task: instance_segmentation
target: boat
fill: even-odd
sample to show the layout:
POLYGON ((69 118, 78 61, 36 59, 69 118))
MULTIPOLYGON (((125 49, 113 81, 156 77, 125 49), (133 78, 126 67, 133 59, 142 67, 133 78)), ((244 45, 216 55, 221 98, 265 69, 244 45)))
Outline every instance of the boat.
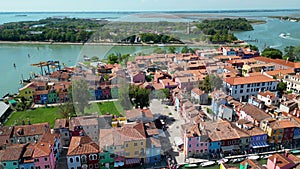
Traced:
POLYGON ((199 164, 203 167, 214 165, 216 162, 214 161, 209 161, 207 162, 206 162, 199 164))
POLYGON ((224 158, 219 160, 216 162, 219 164, 225 163, 229 161, 229 160, 224 158))
POLYGON ((264 155, 263 158, 266 159, 267 159, 271 156, 273 155, 264 155))
POLYGON ((259 159, 260 157, 256 155, 251 156, 247 157, 248 159, 255 160, 259 159))
POLYGON ((195 168, 199 166, 196 164, 186 164, 185 163, 184 168, 195 168))
POLYGON ((244 158, 236 158, 231 160, 232 163, 236 163, 240 162, 244 160, 244 158))

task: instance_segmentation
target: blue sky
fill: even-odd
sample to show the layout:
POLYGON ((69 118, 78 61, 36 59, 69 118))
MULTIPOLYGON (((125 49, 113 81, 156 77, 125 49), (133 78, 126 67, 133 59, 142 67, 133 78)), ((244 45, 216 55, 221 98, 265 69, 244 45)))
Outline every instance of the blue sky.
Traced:
POLYGON ((233 0, 0 0, 0 11, 142 11, 169 10, 215 10, 258 9, 291 9, 300 8, 300 0, 233 0))

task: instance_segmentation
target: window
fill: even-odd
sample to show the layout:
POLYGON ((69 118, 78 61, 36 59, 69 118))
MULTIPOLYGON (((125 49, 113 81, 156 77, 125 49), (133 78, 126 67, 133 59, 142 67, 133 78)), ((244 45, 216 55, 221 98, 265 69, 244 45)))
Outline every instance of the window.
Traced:
POLYGON ((13 162, 13 165, 17 165, 17 163, 15 162, 13 162))
POLYGON ((128 144, 124 145, 127 147, 128 147, 128 144))
POLYGON ((143 145, 143 142, 141 142, 141 145, 143 145))
POLYGON ((199 147, 199 144, 195 145, 198 147, 199 147))
POLYGON ((39 162, 39 159, 36 159, 33 161, 38 162, 39 162))
POLYGON ((50 168, 50 166, 49 165, 45 165, 45 168, 50 168))
POLYGON ((201 143, 200 146, 203 146, 203 143, 201 143))
POLYGON ((243 90, 240 90, 240 93, 243 93, 243 90))
POLYGON ((6 166, 6 163, 3 163, 3 166, 6 166))
POLYGON ((40 169, 40 166, 37 166, 36 169, 40 169))
POLYGON ((72 157, 71 159, 70 157, 70 163, 73 163, 74 162, 72 157))
POLYGON ((75 157, 77 163, 78 161, 79 163, 79 157, 75 157))
POLYGON ((90 164, 89 167, 91 169, 93 169, 93 164, 90 164))
POLYGON ((44 161, 48 161, 48 158, 46 157, 45 156, 44 161))
POLYGON ((99 164, 97 162, 95 165, 95 168, 99 168, 99 164))
POLYGON ((68 136, 68 133, 65 133, 65 136, 68 136))
POLYGON ((190 145, 189 143, 189 147, 192 147, 191 143, 190 145))
MULTIPOLYGON (((110 158, 114 158, 114 154, 110 154, 110 158)), ((116 156, 117 156, 117 155, 116 154, 116 156)))
POLYGON ((134 146, 137 146, 137 143, 134 143, 134 146))
POLYGON ((137 151, 135 151, 134 154, 137 155, 140 153, 137 151))
POLYGON ((201 148, 200 152, 203 153, 203 150, 201 148))

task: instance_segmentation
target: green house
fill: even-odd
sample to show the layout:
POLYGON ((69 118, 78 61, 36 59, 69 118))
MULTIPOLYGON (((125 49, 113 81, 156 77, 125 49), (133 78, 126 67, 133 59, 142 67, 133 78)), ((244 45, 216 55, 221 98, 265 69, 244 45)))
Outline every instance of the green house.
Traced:
POLYGON ((48 103, 52 104, 50 103, 56 103, 57 101, 58 96, 56 92, 54 91, 50 91, 48 94, 48 103))
POLYGON ((117 86, 113 86, 111 89, 111 96, 113 99, 117 99, 118 97, 118 87, 117 86))
POLYGON ((100 164, 100 169, 113 168, 114 168, 114 154, 107 151, 103 150, 104 151, 99 154, 100 164))

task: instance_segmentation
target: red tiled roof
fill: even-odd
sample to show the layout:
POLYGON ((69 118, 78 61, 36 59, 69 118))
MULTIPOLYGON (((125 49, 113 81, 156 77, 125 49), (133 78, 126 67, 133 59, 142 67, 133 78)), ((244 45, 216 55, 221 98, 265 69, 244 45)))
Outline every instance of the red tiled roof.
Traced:
POLYGON ((35 146, 34 150, 33 157, 34 158, 46 157, 49 156, 52 151, 51 146, 51 144, 44 142, 38 142, 35 146))
POLYGON ((225 82, 230 84, 232 85, 249 84, 255 83, 270 82, 275 82, 276 80, 272 78, 268 77, 264 75, 260 75, 262 76, 257 76, 241 77, 234 77, 224 78, 224 80, 225 82))
POLYGON ((64 119, 56 119, 55 122, 54 129, 62 128, 66 128, 67 126, 67 121, 64 117, 64 119))
POLYGON ((246 105, 244 105, 241 109, 241 111, 243 111, 248 115, 252 117, 254 119, 260 122, 261 121, 267 118, 272 117, 266 113, 262 110, 257 107, 250 104, 246 103, 246 105))
POLYGON ((259 92, 258 94, 264 97, 268 97, 269 95, 270 99, 274 99, 275 98, 275 94, 274 93, 269 91, 264 91, 266 92, 259 92))
POLYGON ((25 125, 15 126, 14 129, 14 136, 26 136, 41 135, 45 133, 51 132, 50 131, 49 123, 48 122, 46 123, 41 123, 29 125, 25 125))
POLYGON ((279 154, 275 154, 271 156, 268 158, 268 159, 273 162, 274 162, 275 157, 276 159, 276 165, 281 168, 282 168, 290 164, 294 164, 294 162, 283 155, 279 154))
POLYGON ((193 92, 200 96, 201 95, 205 93, 205 92, 201 90, 198 88, 193 88, 192 91, 193 92))
POLYGON ((23 144, 17 144, 15 145, 7 146, 5 150, 4 150, 1 158, 0 161, 18 161, 20 159, 21 153, 25 145, 23 144))
POLYGON ((72 156, 86 154, 99 153, 100 150, 98 145, 94 142, 92 141, 90 137, 86 136, 73 136, 71 140, 67 155, 68 156, 72 156))

